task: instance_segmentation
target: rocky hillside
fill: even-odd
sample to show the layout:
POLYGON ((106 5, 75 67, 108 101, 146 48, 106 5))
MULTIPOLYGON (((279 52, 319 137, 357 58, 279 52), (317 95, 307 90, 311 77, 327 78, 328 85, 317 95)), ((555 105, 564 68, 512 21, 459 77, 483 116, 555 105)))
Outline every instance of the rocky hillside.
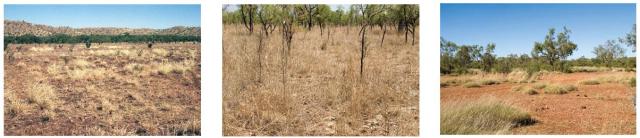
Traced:
POLYGON ((128 33, 132 35, 147 35, 151 34, 172 35, 183 35, 200 36, 200 27, 190 27, 178 26, 165 29, 159 29, 137 28, 136 29, 130 28, 99 27, 97 28, 74 28, 63 26, 65 27, 56 27, 47 25, 37 24, 33 24, 28 22, 22 21, 17 21, 5 20, 4 23, 5 35, 11 35, 16 36, 28 34, 33 34, 37 36, 46 36, 59 33, 72 35, 73 36, 86 34, 87 35, 93 34, 100 35, 117 35, 125 33, 128 33))

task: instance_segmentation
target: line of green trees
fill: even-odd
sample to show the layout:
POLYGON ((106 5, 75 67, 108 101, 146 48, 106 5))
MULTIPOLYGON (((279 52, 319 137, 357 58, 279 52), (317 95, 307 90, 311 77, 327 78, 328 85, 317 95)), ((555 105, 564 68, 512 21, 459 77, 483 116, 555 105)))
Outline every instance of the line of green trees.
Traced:
POLYGON ((388 26, 395 26, 396 30, 405 34, 405 41, 408 41, 408 35, 415 36, 415 29, 419 24, 418 15, 419 17, 419 9, 418 5, 401 4, 397 5, 363 4, 353 4, 346 8, 342 6, 338 6, 336 10, 331 10, 330 6, 326 4, 315 4, 279 5, 261 5, 245 4, 241 5, 237 5, 237 10, 228 10, 230 5, 223 7, 223 24, 242 24, 250 33, 254 32, 256 23, 262 24, 262 30, 267 30, 265 35, 269 36, 284 20, 288 16, 292 16, 295 25, 303 27, 308 30, 312 30, 313 26, 319 26, 322 36, 326 31, 328 26, 363 26, 362 23, 366 23, 368 27, 378 26, 386 33, 388 26))
POLYGON ((632 31, 617 41, 613 40, 609 40, 602 44, 594 48, 592 52, 597 56, 594 58, 586 58, 583 56, 577 59, 566 59, 577 49, 577 45, 569 39, 571 31, 566 27, 558 34, 554 28, 550 29, 542 42, 535 42, 530 54, 510 54, 504 57, 498 57, 493 53, 495 49, 496 45, 492 43, 488 44, 484 47, 480 45, 460 45, 442 38, 440 41, 441 74, 449 74, 453 73, 460 74, 468 73, 471 68, 481 69, 486 72, 491 72, 508 73, 517 68, 524 69, 530 73, 545 70, 567 72, 572 72, 571 68, 574 66, 587 66, 614 67, 625 68, 631 70, 636 70, 635 57, 624 57, 625 50, 620 44, 624 44, 628 46, 635 52, 635 24, 632 31))
POLYGON ((56 34, 48 36, 37 36, 30 34, 23 35, 19 36, 5 36, 4 39, 5 43, 22 44, 45 43, 82 43, 86 42, 97 43, 108 43, 131 42, 187 42, 200 41, 200 36, 171 35, 130 35, 127 33, 120 35, 81 35, 73 36, 66 34, 56 34))

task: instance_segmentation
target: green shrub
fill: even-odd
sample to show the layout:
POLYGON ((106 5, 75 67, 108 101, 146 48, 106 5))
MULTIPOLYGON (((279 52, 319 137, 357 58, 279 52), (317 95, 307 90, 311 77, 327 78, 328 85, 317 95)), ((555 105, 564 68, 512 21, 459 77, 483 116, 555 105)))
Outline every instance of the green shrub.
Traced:
POLYGON ((636 87, 636 79, 637 78, 633 77, 629 80, 629 83, 628 84, 632 87, 636 87))
POLYGON ((486 100, 482 101, 476 101, 459 104, 445 104, 441 109, 441 115, 440 130, 441 134, 500 134, 507 133, 512 128, 524 125, 529 125, 535 123, 535 122, 527 112, 499 101, 491 100, 486 100))

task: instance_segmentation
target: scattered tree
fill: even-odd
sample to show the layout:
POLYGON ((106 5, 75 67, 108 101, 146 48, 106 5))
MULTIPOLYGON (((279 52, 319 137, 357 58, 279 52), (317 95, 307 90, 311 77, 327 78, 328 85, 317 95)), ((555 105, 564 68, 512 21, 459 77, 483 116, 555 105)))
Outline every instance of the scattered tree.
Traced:
POLYGON ((544 42, 540 43, 541 42, 535 42, 534 47, 531 54, 534 58, 539 58, 546 62, 546 63, 552 67, 552 70, 560 70, 564 71, 569 70, 563 64, 562 60, 564 60, 573 53, 573 51, 577 48, 576 44, 569 40, 569 34, 571 31, 564 26, 563 32, 561 32, 555 35, 555 29, 551 28, 545 38, 544 42))
POLYGON ((631 47, 633 52, 636 52, 636 25, 634 24, 631 31, 627 34, 626 35, 624 38, 620 38, 619 40, 620 42, 625 44, 630 47, 631 47))
POLYGON ((594 48, 593 53, 596 54, 596 58, 600 63, 605 65, 606 67, 610 67, 612 66, 612 62, 616 59, 623 57, 624 55, 625 50, 618 44, 613 40, 609 40, 604 44, 602 44, 594 48))

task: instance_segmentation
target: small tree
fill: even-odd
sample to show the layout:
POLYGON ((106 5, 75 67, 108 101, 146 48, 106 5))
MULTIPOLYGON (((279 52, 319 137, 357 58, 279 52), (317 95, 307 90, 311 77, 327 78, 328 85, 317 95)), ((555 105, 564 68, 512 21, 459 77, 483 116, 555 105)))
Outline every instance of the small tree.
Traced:
POLYGON ((534 47, 531 53, 532 57, 541 59, 547 63, 554 70, 567 70, 566 66, 562 65, 562 61, 572 54, 575 49, 576 51, 577 45, 569 40, 569 35, 571 31, 565 27, 564 27, 562 32, 556 35, 555 34, 555 29, 551 28, 545 38, 544 42, 540 43, 541 42, 535 42, 534 47))
POLYGON ((482 64, 482 70, 486 72, 490 72, 493 67, 493 66, 495 63, 495 55, 493 55, 493 52, 495 48, 495 44, 493 43, 489 43, 491 44, 488 44, 485 50, 485 51, 484 55, 483 53, 481 58, 482 64))
POLYGON ((242 20, 242 22, 247 30, 251 33, 253 33, 254 27, 254 19, 256 12, 257 7, 256 5, 246 4, 242 4, 244 5, 240 5, 240 12, 242 20))
POLYGON ((593 53, 596 54, 596 59, 597 59, 603 64, 607 67, 611 67, 614 60, 624 57, 624 54, 625 50, 618 44, 613 40, 609 40, 604 44, 602 44, 597 47, 594 48, 593 53))
POLYGON ((447 74, 452 73, 454 69, 455 61, 456 60, 454 56, 456 54, 457 48, 456 44, 454 42, 448 41, 443 38, 441 38, 440 45, 440 65, 441 63, 440 68, 441 66, 440 72, 443 74, 447 74))
POLYGON ((619 40, 620 42, 625 44, 630 47, 631 47, 633 52, 636 52, 636 25, 634 24, 631 31, 627 34, 626 35, 624 38, 620 38, 619 40))

